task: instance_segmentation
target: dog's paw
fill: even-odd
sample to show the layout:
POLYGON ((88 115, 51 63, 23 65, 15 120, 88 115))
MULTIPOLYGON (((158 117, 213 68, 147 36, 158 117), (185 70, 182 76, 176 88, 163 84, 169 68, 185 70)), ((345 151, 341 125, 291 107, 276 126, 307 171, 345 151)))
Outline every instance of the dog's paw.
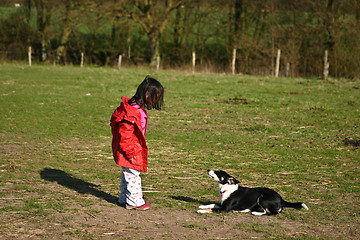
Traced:
POLYGON ((248 209, 243 210, 239 211, 239 212, 244 213, 250 212, 252 210, 248 209))
POLYGON ((201 205, 197 208, 202 209, 208 209, 208 205, 201 205))
POLYGON ((211 204, 207 205, 201 205, 200 204, 199 209, 211 209, 216 208, 217 205, 215 204, 211 204))
POLYGON ((254 215, 259 216, 266 214, 265 210, 264 212, 258 212, 252 211, 254 212, 250 212, 254 215))
POLYGON ((214 212, 211 210, 213 209, 200 209, 202 210, 198 210, 197 213, 205 214, 214 212))

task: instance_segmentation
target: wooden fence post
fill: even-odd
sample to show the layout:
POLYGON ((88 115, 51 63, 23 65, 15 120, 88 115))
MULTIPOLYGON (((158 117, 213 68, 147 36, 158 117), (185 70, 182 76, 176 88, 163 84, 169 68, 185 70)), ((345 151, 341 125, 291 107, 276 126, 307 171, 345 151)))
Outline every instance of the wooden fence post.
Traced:
POLYGON ((31 59, 32 61, 31 56, 32 48, 33 47, 29 46, 28 55, 29 66, 31 67, 32 64, 31 59))
POLYGON ((122 56, 120 53, 118 60, 118 68, 120 71, 121 68, 122 56))
POLYGON ((236 50, 234 47, 233 52, 232 67, 232 74, 234 75, 235 74, 235 70, 236 58, 236 50))
POLYGON ((81 64, 80 62, 81 69, 83 67, 84 61, 84 54, 85 53, 81 52, 81 64))
POLYGON ((328 50, 325 50, 324 61, 324 65, 323 76, 324 80, 327 80, 329 73, 329 69, 328 54, 328 50))
POLYGON ((157 71, 159 71, 160 63, 160 56, 157 56, 157 71))
POLYGON ((286 67, 286 77, 290 76, 289 75, 290 69, 290 64, 291 63, 287 62, 286 67))
POLYGON ((278 49, 277 54, 276 64, 275 75, 276 79, 279 75, 280 60, 281 51, 282 50, 278 49))
POLYGON ((192 64, 193 68, 192 69, 192 73, 195 73, 195 68, 196 58, 195 51, 193 51, 192 56, 192 64))

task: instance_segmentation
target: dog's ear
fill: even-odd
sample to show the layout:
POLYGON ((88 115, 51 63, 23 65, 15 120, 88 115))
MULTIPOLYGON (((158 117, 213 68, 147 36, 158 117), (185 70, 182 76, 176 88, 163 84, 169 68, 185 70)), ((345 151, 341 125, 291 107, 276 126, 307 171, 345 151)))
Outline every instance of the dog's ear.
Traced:
POLYGON ((239 183, 239 181, 233 177, 229 177, 231 178, 228 178, 228 183, 231 184, 235 184, 239 183))

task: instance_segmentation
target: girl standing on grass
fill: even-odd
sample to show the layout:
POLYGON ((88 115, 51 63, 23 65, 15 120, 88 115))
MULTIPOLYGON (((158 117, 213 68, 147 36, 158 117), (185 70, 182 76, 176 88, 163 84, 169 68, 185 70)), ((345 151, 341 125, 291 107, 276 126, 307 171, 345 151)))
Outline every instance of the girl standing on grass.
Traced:
POLYGON ((152 109, 161 110, 163 103, 164 87, 155 79, 147 76, 144 80, 138 87, 135 95, 131 98, 122 97, 122 104, 113 112, 110 122, 113 137, 112 142, 112 149, 115 162, 122 167, 122 176, 120 186, 121 192, 118 200, 120 205, 124 206, 128 209, 146 210, 150 208, 150 204, 145 203, 142 193, 140 172, 147 172, 148 157, 147 159, 148 151, 145 138, 147 123, 147 112, 145 108, 149 110, 152 109))

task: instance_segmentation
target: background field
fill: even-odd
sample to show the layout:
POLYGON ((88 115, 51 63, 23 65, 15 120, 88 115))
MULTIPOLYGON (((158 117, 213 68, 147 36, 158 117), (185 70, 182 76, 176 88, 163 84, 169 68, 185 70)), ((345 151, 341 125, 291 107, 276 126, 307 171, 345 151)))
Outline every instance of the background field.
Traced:
POLYGON ((0 64, 1 133, 0 164, 1 239, 120 239, 196 239, 289 238, 322 239, 334 238, 359 239, 359 194, 360 84, 359 80, 331 79, 327 81, 315 79, 259 77, 242 75, 197 74, 139 69, 86 68, 37 65, 30 67, 20 64, 0 64), (147 138, 149 149, 149 171, 142 176, 146 200, 152 204, 152 209, 146 212, 128 211, 116 205, 121 174, 120 169, 112 160, 109 120, 113 111, 120 103, 121 95, 131 97, 146 74, 151 74, 163 83, 166 90, 164 111, 150 111, 147 138), (218 201, 217 185, 205 175, 208 168, 226 170, 247 187, 264 186, 276 189, 288 201, 304 201, 311 211, 287 209, 281 215, 257 217, 244 213, 196 215, 197 205, 218 201))

